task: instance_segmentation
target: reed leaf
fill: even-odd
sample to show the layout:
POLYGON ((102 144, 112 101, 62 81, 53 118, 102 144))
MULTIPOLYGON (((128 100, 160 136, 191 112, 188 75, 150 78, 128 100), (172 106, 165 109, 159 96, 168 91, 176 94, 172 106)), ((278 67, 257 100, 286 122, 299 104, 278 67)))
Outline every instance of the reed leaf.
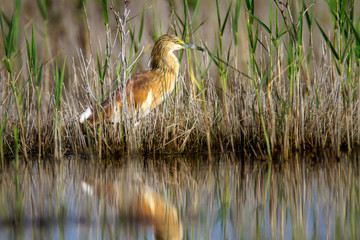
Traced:
POLYGON ((340 58, 336 50, 331 42, 322 28, 316 19, 315 20, 315 21, 326 43, 330 49, 333 55, 336 59, 337 60, 341 59, 340 58))
POLYGON ((144 14, 146 10, 144 7, 143 10, 141 13, 141 18, 139 30, 138 37, 138 42, 140 42, 142 38, 143 31, 144 21, 144 14))
POLYGON ((47 13, 48 5, 48 0, 36 0, 37 4, 38 7, 42 17, 44 20, 48 18, 48 11, 47 13))
POLYGON ((195 0, 194 6, 195 5, 194 9, 190 23, 190 26, 192 26, 195 20, 198 13, 199 6, 200 0, 195 0))
POLYGON ((56 82, 55 87, 55 108, 57 111, 60 107, 62 91, 62 88, 64 80, 64 77, 66 62, 65 59, 63 65, 61 69, 59 69, 58 65, 56 65, 55 74, 55 78, 56 82))
POLYGON ((104 21, 106 26, 108 26, 109 22, 108 11, 108 0, 102 0, 102 8, 104 21))
POLYGON ((236 4, 234 12, 232 19, 233 34, 235 46, 239 45, 238 44, 239 38, 238 34, 239 28, 239 21, 241 5, 241 0, 236 0, 236 4))
MULTIPOLYGON (((3 16, 1 12, 0 17, 1 27, 4 45, 7 62, 11 59, 12 55, 15 50, 14 41, 14 31, 15 33, 14 24, 14 17, 11 18, 8 28, 8 32, 6 35, 4 28, 3 20, 3 16)), ((10 66, 5 65, 7 68, 10 73, 10 66)), ((4 57, 3 60, 4 64, 6 64, 4 61, 4 57)))
POLYGON ((230 10, 231 10, 232 2, 230 2, 225 18, 221 28, 220 35, 221 33, 221 37, 223 35, 227 22, 229 18, 230 10))

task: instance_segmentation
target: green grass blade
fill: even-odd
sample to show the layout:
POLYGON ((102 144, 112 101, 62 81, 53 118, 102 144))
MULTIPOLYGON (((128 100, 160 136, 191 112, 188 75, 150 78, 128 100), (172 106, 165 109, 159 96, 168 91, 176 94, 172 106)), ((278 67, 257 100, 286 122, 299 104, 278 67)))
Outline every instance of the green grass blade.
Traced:
POLYGON ((133 30, 130 23, 128 25, 129 29, 128 27, 129 30, 131 41, 130 54, 129 59, 133 58, 132 57, 132 55, 133 49, 135 52, 135 54, 138 50, 138 49, 135 38, 135 31, 136 33, 135 26, 133 30))
POLYGON ((65 64, 66 62, 65 59, 63 65, 61 69, 59 69, 58 65, 56 65, 55 80, 56 80, 55 89, 55 109, 58 110, 60 106, 61 98, 61 93, 62 87, 64 80, 65 64))
POLYGON ((194 9, 191 21, 190 22, 190 26, 192 26, 194 21, 195 21, 198 11, 199 5, 200 0, 196 0, 194 9))
POLYGON ((39 87, 40 87, 42 76, 43 69, 44 63, 42 63, 38 72, 36 79, 36 86, 39 87))
POLYGON ((168 2, 170 6, 170 8, 175 15, 176 18, 179 23, 180 23, 182 29, 183 28, 184 28, 185 25, 182 19, 175 10, 174 6, 171 0, 168 0, 168 2))
MULTIPOLYGON (((358 24, 357 27, 354 27, 352 20, 346 15, 348 14, 345 14, 345 18, 346 18, 349 25, 356 40, 356 42, 359 42, 360 44, 360 36, 359 28, 358 24)), ((359 20, 358 23, 359 25, 359 20)))
POLYGON ((1 28, 3 40, 4 46, 6 50, 7 43, 6 42, 6 40, 4 27, 3 20, 4 22, 3 18, 3 15, 1 11, 0 12, 0 18, 1 28))
POLYGON ((257 46, 258 40, 259 29, 259 26, 256 27, 256 28, 254 40, 253 48, 252 52, 253 50, 254 54, 257 46))
POLYGON ((250 76, 244 73, 230 65, 229 63, 221 59, 214 54, 218 49, 215 49, 213 54, 205 44, 204 46, 205 48, 210 57, 217 67, 220 67, 220 62, 224 64, 229 68, 230 68, 236 72, 249 79, 253 79, 250 76))
POLYGON ((155 10, 156 9, 152 8, 152 18, 153 24, 152 22, 153 27, 154 41, 157 41, 159 37, 158 34, 156 26, 157 26, 156 21, 156 15, 155 10))
POLYGON ((188 9, 187 0, 183 0, 184 15, 185 23, 185 27, 183 32, 183 36, 181 37, 186 38, 187 38, 189 34, 189 24, 188 9))
POLYGON ((144 22, 144 16, 145 8, 143 8, 143 10, 141 14, 141 18, 139 31, 138 36, 138 42, 140 43, 142 37, 144 22))
POLYGON ((233 17, 232 25, 233 29, 233 33, 236 47, 238 44, 238 38, 239 40, 238 33, 238 28, 240 12, 241 5, 241 1, 239 0, 237 0, 236 3, 235 9, 233 17))
POLYGON ((342 55, 340 57, 340 62, 343 63, 346 57, 350 54, 352 53, 349 50, 353 42, 353 39, 349 39, 346 43, 346 44, 343 51, 342 50, 342 55))
POLYGON ((298 45, 302 45, 303 29, 303 11, 300 10, 298 16, 298 25, 296 33, 297 33, 297 41, 298 45))
POLYGON ((196 30, 200 30, 198 29, 205 24, 207 22, 208 18, 206 18, 206 19, 199 24, 199 25, 194 28, 192 32, 194 33, 198 31, 196 30))
POLYGON ((13 51, 14 51, 14 27, 13 29, 14 23, 14 19, 13 16, 10 22, 8 34, 6 41, 7 42, 6 49, 6 55, 8 59, 11 59, 13 51))
POLYGON ((36 42, 34 30, 34 27, 32 27, 32 32, 31 47, 32 63, 34 71, 37 71, 38 69, 37 55, 36 42))
MULTIPOLYGON (((267 82, 266 80, 268 79, 272 71, 276 66, 276 64, 274 64, 273 65, 268 68, 264 76, 263 75, 260 81, 260 84, 257 86, 260 88, 267 82)), ((275 63, 279 60, 281 56, 278 56, 274 61, 274 63, 275 63)))
POLYGON ((102 63, 102 58, 99 52, 99 50, 97 50, 97 61, 99 76, 101 85, 105 84, 104 83, 104 80, 106 72, 106 63, 103 70, 102 63))
POLYGON ((216 1, 216 6, 217 14, 218 26, 221 26, 221 22, 220 11, 219 1, 217 0, 216 1))
POLYGON ((0 15, 2 15, 3 19, 7 25, 8 27, 10 24, 11 19, 8 18, 1 9, 0 7, 0 15))
POLYGON ((43 19, 44 19, 44 20, 48 18, 47 11, 48 6, 48 2, 47 0, 41 1, 43 0, 36 0, 37 4, 43 19))
POLYGON ((302 6, 305 11, 305 18, 308 28, 311 29, 312 27, 312 18, 309 13, 307 9, 307 7, 304 1, 304 0, 302 2, 302 6))
POLYGON ((229 18, 229 14, 231 9, 232 3, 231 1, 228 9, 223 23, 221 29, 221 33, 220 31, 221 36, 223 35, 227 22, 229 18))
POLYGON ((106 0, 102 0, 102 6, 103 14, 105 25, 108 25, 109 24, 108 9, 108 1, 106 0))
POLYGON ((270 34, 272 34, 272 32, 268 26, 266 26, 266 24, 260 20, 260 19, 253 15, 254 14, 249 13, 250 16, 264 28, 264 30, 270 34))
POLYGON ((151 8, 153 7, 151 6, 150 6, 146 8, 142 8, 144 9, 140 12, 139 12, 131 17, 130 16, 127 20, 127 22, 129 22, 134 19, 138 17, 139 16, 144 13, 151 8))
POLYGON ((13 20, 14 18, 12 17, 9 24, 8 28, 8 32, 6 35, 4 28, 3 20, 3 16, 1 13, 0 16, 1 27, 3 39, 5 51, 5 54, 7 59, 11 59, 12 54, 14 50, 14 45, 13 41, 14 37, 13 20))
POLYGON ((326 34, 316 19, 315 20, 315 21, 326 43, 329 47, 334 57, 338 60, 340 59, 340 58, 336 50, 329 39, 328 38, 326 34))
POLYGON ((25 32, 25 39, 27 54, 28 58, 28 62, 31 63, 31 53, 30 46, 27 35, 26 30, 25 32))
POLYGON ((13 37, 14 49, 17 48, 18 44, 19 26, 19 22, 21 7, 21 0, 15 0, 15 7, 14 16, 13 33, 13 37))

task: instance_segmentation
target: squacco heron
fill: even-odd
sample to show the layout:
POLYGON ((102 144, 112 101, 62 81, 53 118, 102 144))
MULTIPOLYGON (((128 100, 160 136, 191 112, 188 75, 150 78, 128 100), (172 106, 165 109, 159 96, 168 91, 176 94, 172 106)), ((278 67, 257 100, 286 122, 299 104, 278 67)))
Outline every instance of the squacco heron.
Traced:
MULTIPOLYGON (((151 53, 151 69, 143 72, 138 73, 129 80, 126 84, 126 98, 127 104, 133 106, 130 110, 131 114, 137 113, 140 118, 146 115, 157 106, 161 104, 168 95, 174 90, 179 71, 179 62, 177 58, 174 54, 174 51, 186 48, 194 49, 204 51, 204 49, 195 45, 185 42, 176 36, 167 34, 160 37, 155 44, 151 53)), ((117 123, 121 121, 122 107, 122 97, 124 93, 123 88, 120 87, 104 101, 101 104, 101 111, 89 107, 80 117, 80 122, 83 123, 86 119, 89 124, 93 126, 99 123, 101 119, 107 119, 112 122, 117 123)))

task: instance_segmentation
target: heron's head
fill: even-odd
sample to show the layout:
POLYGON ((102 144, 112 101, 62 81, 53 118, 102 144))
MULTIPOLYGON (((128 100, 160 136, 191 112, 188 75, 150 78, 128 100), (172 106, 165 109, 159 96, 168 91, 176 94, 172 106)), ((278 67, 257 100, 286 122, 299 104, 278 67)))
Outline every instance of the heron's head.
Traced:
POLYGON ((178 37, 174 35, 165 34, 160 37, 155 44, 151 55, 154 56, 154 54, 159 54, 170 53, 176 50, 185 49, 185 48, 194 49, 202 51, 204 51, 204 49, 200 47, 193 44, 187 43, 182 40, 178 37))
POLYGON ((179 64, 176 57, 174 56, 173 51, 182 49, 187 48, 199 50, 204 52, 204 49, 195 45, 185 42, 175 35, 171 35, 165 34, 160 37, 156 42, 151 53, 151 61, 150 63, 151 69, 155 69, 167 67, 173 70, 174 69, 177 73, 179 64))

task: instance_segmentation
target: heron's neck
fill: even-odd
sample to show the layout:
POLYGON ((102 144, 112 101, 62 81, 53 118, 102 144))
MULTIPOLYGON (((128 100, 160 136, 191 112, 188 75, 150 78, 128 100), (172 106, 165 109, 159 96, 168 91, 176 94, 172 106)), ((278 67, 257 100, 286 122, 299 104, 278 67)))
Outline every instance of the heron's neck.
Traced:
POLYGON ((173 53, 173 51, 170 51, 165 54, 163 54, 157 55, 152 57, 151 62, 151 70, 159 70, 164 74, 168 74, 173 75, 176 77, 177 77, 179 70, 179 62, 177 58, 173 53))

